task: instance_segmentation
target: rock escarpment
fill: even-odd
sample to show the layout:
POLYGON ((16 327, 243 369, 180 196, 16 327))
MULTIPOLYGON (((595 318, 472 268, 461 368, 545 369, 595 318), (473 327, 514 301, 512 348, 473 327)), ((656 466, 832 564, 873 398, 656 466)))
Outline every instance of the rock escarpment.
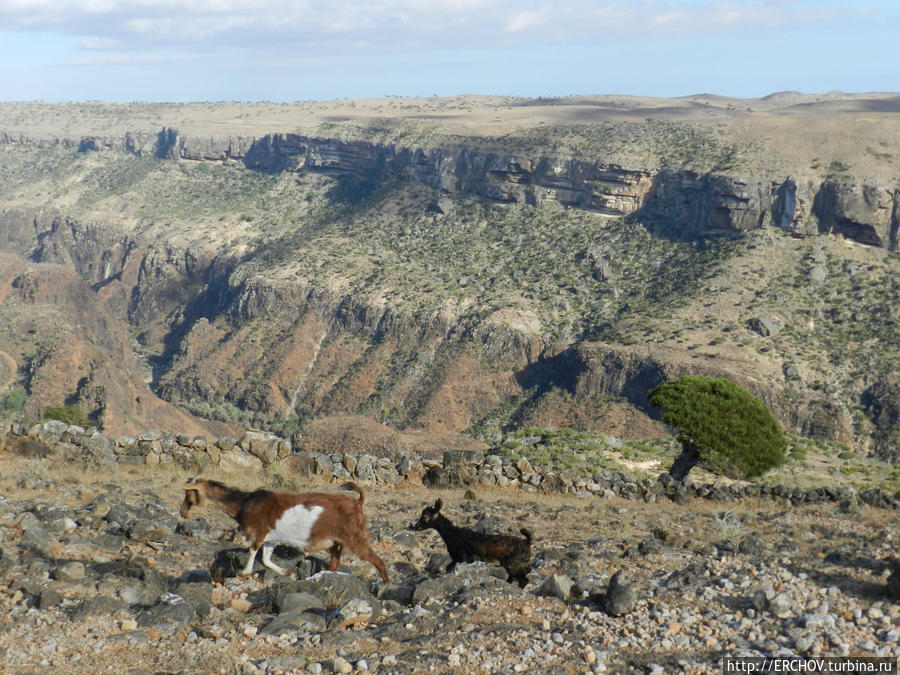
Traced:
MULTIPOLYGON (((259 263, 210 239, 183 244, 157 235, 152 239, 111 223, 93 223, 49 210, 3 213, 7 246, 34 262, 71 268, 97 296, 103 310, 128 323, 151 354, 149 379, 155 392, 204 416, 227 418, 239 412, 270 418, 310 417, 350 412, 367 414, 398 425, 424 427, 434 431, 459 431, 534 388, 558 387, 577 397, 621 396, 642 408, 647 390, 666 377, 697 370, 684 354, 660 354, 638 365, 633 350, 613 346, 598 349, 567 335, 559 342, 526 322, 510 319, 500 311, 477 312, 462 304, 410 312, 382 298, 366 296, 340 284, 266 273, 259 263)), ((802 238, 831 232, 880 250, 897 248, 900 193, 893 187, 775 176, 753 177, 667 168, 633 168, 596 160, 480 150, 478 144, 420 148, 290 134, 273 134, 259 138, 231 136, 190 137, 166 127, 155 133, 130 133, 118 138, 92 137, 58 142, 78 152, 127 153, 167 161, 224 163, 279 176, 309 172, 348 177, 369 188, 403 182, 427 187, 434 194, 434 211, 442 213, 448 195, 466 194, 488 203, 544 207, 630 218, 667 243, 742 236, 768 227, 802 238)), ((746 381, 748 387, 767 401, 788 428, 852 443, 856 431, 846 404, 830 391, 824 403, 799 395, 784 396, 785 387, 746 381)), ((618 259, 599 243, 586 251, 594 282, 608 284, 614 296, 618 259)), ((15 297, 34 302, 40 282, 28 269, 12 285, 15 297)), ((739 365, 718 362, 709 372, 743 380, 739 365)), ((28 137, 2 138, 7 144, 29 144, 28 137)), ((86 383, 98 381, 96 359, 86 383)), ((869 406, 873 418, 882 419, 878 403, 869 406)), ((566 297, 566 285, 552 291, 566 297)), ((147 399, 129 393, 123 400, 147 399)))
MULTIPOLYGON (((468 192, 495 201, 537 204, 551 202, 617 216, 637 214, 665 221, 664 228, 679 236, 737 235, 769 224, 800 236, 822 233, 838 233, 864 244, 897 249, 900 226, 900 189, 876 185, 861 185, 852 183, 800 181, 787 177, 750 177, 667 169, 634 169, 598 162, 548 157, 528 157, 479 152, 462 148, 425 150, 277 134, 255 141, 241 159, 247 167, 267 171, 298 171, 309 170, 351 173, 369 180, 390 175, 414 180, 439 190, 468 192)), ((187 159, 203 159, 185 139, 177 156, 187 159)), ((235 146, 227 142, 229 153, 235 146)))
MULTIPOLYGON (((798 236, 832 232, 867 245, 897 250, 900 239, 900 189, 896 185, 860 183, 832 178, 821 181, 789 176, 746 176, 714 171, 705 173, 684 169, 626 167, 598 161, 540 155, 530 156, 481 151, 475 145, 422 148, 276 132, 259 138, 227 136, 191 137, 166 127, 156 134, 136 132, 113 138, 58 139, 58 143, 87 151, 105 149, 147 156, 194 161, 240 161, 249 169, 269 172, 316 171, 354 175, 364 180, 378 182, 390 177, 411 180, 444 192, 465 192, 498 202, 539 204, 552 202, 614 216, 637 214, 643 218, 658 218, 669 235, 688 237, 741 234, 760 227, 775 226, 798 236)), ((30 139, 0 134, 0 142, 30 143, 30 139)))

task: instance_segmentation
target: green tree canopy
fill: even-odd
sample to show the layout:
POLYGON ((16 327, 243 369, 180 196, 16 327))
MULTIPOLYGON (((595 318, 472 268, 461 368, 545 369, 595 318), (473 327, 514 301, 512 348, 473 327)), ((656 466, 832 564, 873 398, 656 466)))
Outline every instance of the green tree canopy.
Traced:
POLYGON ((649 392, 648 399, 652 405, 662 408, 662 421, 678 430, 683 450, 671 468, 670 474, 677 479, 682 480, 691 468, 698 464, 715 473, 737 478, 754 478, 783 463, 786 450, 786 442, 781 427, 769 409, 761 401, 739 386, 725 379, 700 376, 686 376, 662 384, 649 392))

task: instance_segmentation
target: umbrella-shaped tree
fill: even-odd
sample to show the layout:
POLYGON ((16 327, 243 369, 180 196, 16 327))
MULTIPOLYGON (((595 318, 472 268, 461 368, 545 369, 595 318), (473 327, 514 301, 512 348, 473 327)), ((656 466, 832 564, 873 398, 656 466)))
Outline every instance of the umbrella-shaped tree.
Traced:
POLYGON ((785 457, 786 441, 780 425, 771 412, 761 401, 739 386, 725 379, 699 376, 686 376, 664 383, 649 392, 648 397, 651 404, 662 409, 662 421, 678 430, 678 437, 683 449, 670 470, 670 475, 681 481, 694 465, 699 465, 715 473, 737 478, 753 478, 782 463, 785 457))

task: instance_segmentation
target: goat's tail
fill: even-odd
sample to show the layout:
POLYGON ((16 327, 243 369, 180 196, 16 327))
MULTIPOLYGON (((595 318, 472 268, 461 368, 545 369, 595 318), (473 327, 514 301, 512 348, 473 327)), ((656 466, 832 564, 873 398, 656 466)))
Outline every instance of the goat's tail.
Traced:
POLYGON ((361 486, 354 482, 345 482, 341 487, 341 489, 346 490, 353 491, 357 492, 359 496, 359 500, 360 504, 364 503, 366 496, 366 492, 361 486))
POLYGON ((533 536, 531 531, 527 528, 521 528, 520 530, 521 534, 525 537, 526 543, 530 546, 532 542, 532 538, 533 536))

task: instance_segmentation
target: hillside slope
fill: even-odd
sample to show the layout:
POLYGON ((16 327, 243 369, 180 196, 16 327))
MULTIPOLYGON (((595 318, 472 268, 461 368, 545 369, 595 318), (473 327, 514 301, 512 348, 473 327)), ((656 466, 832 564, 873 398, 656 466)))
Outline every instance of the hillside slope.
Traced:
POLYGON ((107 429, 127 434, 151 424, 200 432, 211 424, 267 426, 287 435, 308 419, 354 414, 402 428, 449 434, 471 429, 490 443, 499 429, 524 423, 580 426, 630 436, 662 433, 646 415, 645 391, 666 378, 691 371, 731 377, 761 396, 790 430, 893 456, 898 452, 898 208, 896 95, 805 97, 787 94, 759 101, 467 100, 359 102, 355 116, 316 106, 0 105, 0 309, 6 317, 0 349, 18 364, 15 380, 3 391, 26 390, 24 414, 35 417, 44 405, 77 401, 107 429))

